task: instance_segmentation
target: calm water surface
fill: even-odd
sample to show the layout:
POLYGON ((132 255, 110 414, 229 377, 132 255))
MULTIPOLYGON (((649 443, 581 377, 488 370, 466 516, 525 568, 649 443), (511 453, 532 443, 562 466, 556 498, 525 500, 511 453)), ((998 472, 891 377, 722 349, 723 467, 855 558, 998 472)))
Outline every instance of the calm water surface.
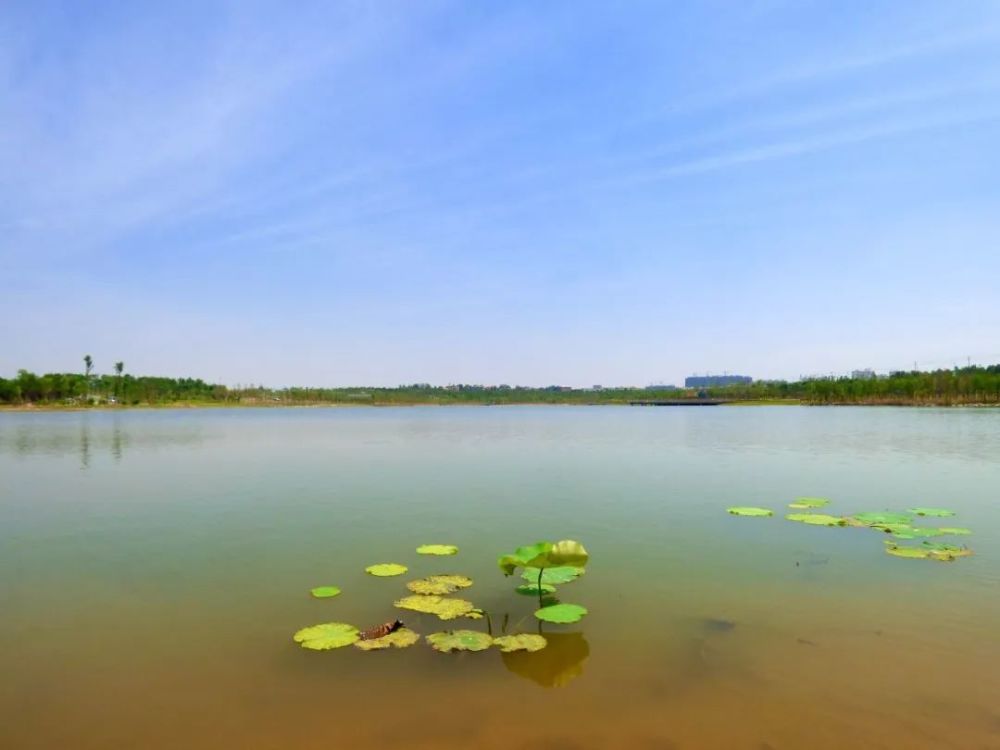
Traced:
MULTIPOLYGON (((571 750, 575 748, 1000 748, 1000 411, 761 407, 680 408, 457 407, 393 409, 218 410, 0 414, 0 748, 287 749, 384 747, 571 750), (395 652, 304 651, 290 640, 297 628, 334 619, 365 626, 392 618, 406 580, 435 572, 461 572, 477 580, 467 596, 492 614, 494 628, 535 630, 532 600, 516 595, 495 566, 496 554, 542 537, 582 539, 593 556, 589 573, 560 594, 592 611, 578 626, 546 626, 551 646, 537 655, 437 654, 424 645, 395 652), (932 504, 954 509, 976 556, 948 564, 888 557, 877 532, 727 516, 728 504, 759 504, 779 510, 799 494, 829 497, 837 514, 932 504), (413 575, 392 579, 368 578, 362 568, 380 560, 407 563, 413 575), (456 558, 422 558, 412 550, 426 541, 459 544, 456 558), (333 600, 312 600, 308 589, 336 583, 345 593, 333 600)), ((408 625, 425 634, 444 628, 435 617, 405 613, 408 625)))

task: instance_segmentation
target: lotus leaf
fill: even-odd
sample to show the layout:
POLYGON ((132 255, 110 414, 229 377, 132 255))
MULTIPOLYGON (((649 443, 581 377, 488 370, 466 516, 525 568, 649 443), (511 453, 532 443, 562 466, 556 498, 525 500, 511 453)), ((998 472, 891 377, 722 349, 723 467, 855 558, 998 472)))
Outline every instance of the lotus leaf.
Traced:
POLYGON ((315 650, 325 650, 343 647, 358 641, 359 635, 358 629, 349 624, 332 622, 304 628, 296 632, 293 637, 294 641, 301 644, 303 648, 315 650))
POLYGON ((338 595, 342 592, 337 586, 322 586, 311 589, 311 595, 316 598, 330 598, 338 595))
POLYGON ((387 649, 391 647, 400 648, 405 648, 414 645, 420 638, 419 634, 411 630, 405 628, 401 628, 380 638, 365 640, 358 640, 353 644, 358 648, 365 651, 387 649))
POLYGON ((426 641, 436 650, 441 652, 462 651, 481 651, 489 648, 492 644, 493 640, 490 635, 478 631, 462 630, 436 633, 426 636, 426 641))
POLYGON ((947 517, 956 515, 953 511, 937 508, 927 508, 919 507, 908 509, 908 512, 919 516, 932 517, 947 517))
POLYGON ((508 635, 499 637, 493 639, 493 644, 498 647, 502 652, 507 653, 518 651, 536 652, 542 649, 547 645, 547 641, 545 637, 537 634, 519 634, 517 635, 508 635))
POLYGON ((420 545, 416 550, 417 554, 444 556, 450 556, 458 553, 458 547, 454 545, 432 544, 420 545))
POLYGON ((804 497, 800 497, 788 506, 794 509, 806 509, 823 507, 829 504, 829 500, 824 498, 804 497))
POLYGON ((540 590, 537 583, 527 583, 520 585, 515 588, 515 591, 520 594, 533 596, 537 596, 541 593, 546 594, 550 594, 556 592, 556 587, 550 584, 543 582, 540 590))
POLYGON ((773 516, 773 511, 764 508, 745 506, 737 506, 727 508, 727 512, 733 515, 755 517, 773 516))
POLYGON ((483 619, 484 615, 483 610, 476 608, 464 615, 466 618, 476 620, 483 619))
POLYGON ((915 537, 932 537, 941 536, 942 532, 940 529, 927 527, 913 527, 908 531, 915 537))
POLYGON ((472 603, 461 599, 451 599, 435 595, 418 595, 406 596, 394 602, 394 606, 419 612, 437 615, 441 620, 449 620, 468 615, 477 609, 472 603))
POLYGON ((584 616, 589 613, 585 607, 579 605, 566 603, 561 603, 544 607, 534 612, 535 617, 544 621, 563 624, 578 622, 584 616))
POLYGON ((930 551, 923 548, 899 546, 891 543, 887 543, 886 552, 891 555, 904 558, 925 559, 930 556, 930 551))
POLYGON ((571 633, 551 633, 544 636, 548 642, 546 649, 536 653, 518 652, 500 653, 505 667, 513 673, 544 687, 562 687, 581 675, 586 661, 589 655, 589 645, 581 632, 571 633))
POLYGON ((462 575, 453 575, 431 575, 425 579, 431 582, 436 582, 445 583, 453 586, 457 589, 467 588, 473 585, 472 579, 462 575))
POLYGON ((805 523, 811 525, 834 526, 842 526, 846 525, 844 519, 830 515, 822 514, 800 513, 794 513, 785 515, 787 520, 805 523))
POLYGON ((501 556, 498 560, 498 564, 505 575, 512 575, 516 568, 523 567, 546 568, 564 566, 584 567, 589 559, 589 555, 581 543, 571 540, 564 540, 554 543, 545 541, 517 548, 514 553, 501 556))
POLYGON ((456 591, 456 587, 449 583, 441 581, 433 581, 426 579, 421 579, 406 583, 408 589, 416 594, 433 595, 444 595, 452 593, 456 591))
POLYGON ((909 524, 912 520, 911 516, 904 514, 889 512, 867 512, 863 513, 854 514, 851 518, 863 525, 873 526, 877 524, 909 524))
POLYGON ((973 551, 968 548, 944 543, 939 543, 924 541, 923 545, 928 548, 930 558, 940 561, 951 561, 959 557, 971 556, 973 551))
MULTIPOLYGON (((542 583, 556 585, 568 583, 575 580, 586 572, 584 568, 572 566, 561 566, 542 569, 542 583)), ((539 571, 539 568, 528 567, 522 572, 521 577, 528 582, 537 584, 539 571)))
POLYGON ((373 576, 382 577, 388 577, 401 575, 407 572, 408 568, 404 565, 393 563, 382 563, 368 566, 365 571, 373 576))
POLYGON ((943 528, 940 528, 939 531, 941 535, 970 535, 971 531, 967 528, 951 527, 947 527, 943 528))

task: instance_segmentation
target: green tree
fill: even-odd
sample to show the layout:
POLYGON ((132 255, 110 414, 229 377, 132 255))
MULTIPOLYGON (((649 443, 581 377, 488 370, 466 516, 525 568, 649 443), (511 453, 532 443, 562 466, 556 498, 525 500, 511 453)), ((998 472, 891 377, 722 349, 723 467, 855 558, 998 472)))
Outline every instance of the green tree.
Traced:
POLYGON ((124 361, 118 361, 114 363, 114 370, 116 375, 115 394, 116 399, 121 398, 120 389, 121 391, 122 377, 124 366, 124 361))
POLYGON ((85 364, 86 395, 89 402, 91 385, 91 375, 93 367, 93 360, 90 354, 86 354, 83 359, 85 364))

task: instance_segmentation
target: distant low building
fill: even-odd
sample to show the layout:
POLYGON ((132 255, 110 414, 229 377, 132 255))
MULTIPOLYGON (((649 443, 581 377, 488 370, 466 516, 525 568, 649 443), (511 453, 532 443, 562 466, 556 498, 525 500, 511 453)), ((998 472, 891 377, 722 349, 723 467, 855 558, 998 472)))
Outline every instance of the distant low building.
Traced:
POLYGON ((702 376, 690 376, 685 379, 685 387, 690 388, 698 388, 715 387, 735 385, 747 385, 753 382, 752 377, 741 375, 706 375, 702 376))
POLYGON ((655 383, 654 384, 650 384, 645 387, 646 390, 667 391, 677 390, 679 388, 676 386, 671 384, 655 383))
POLYGON ((870 380, 876 379, 876 374, 874 370, 870 369, 864 369, 862 370, 853 370, 851 374, 851 379, 870 380))

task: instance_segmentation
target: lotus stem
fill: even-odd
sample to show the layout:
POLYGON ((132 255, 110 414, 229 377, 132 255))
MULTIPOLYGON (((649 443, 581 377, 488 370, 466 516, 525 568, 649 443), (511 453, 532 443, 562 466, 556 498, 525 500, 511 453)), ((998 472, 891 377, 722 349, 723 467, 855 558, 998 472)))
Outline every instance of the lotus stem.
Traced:
POLYGON ((544 572, 544 568, 540 568, 539 571, 537 584, 539 600, 539 609, 543 608, 542 589, 542 577, 544 572))

